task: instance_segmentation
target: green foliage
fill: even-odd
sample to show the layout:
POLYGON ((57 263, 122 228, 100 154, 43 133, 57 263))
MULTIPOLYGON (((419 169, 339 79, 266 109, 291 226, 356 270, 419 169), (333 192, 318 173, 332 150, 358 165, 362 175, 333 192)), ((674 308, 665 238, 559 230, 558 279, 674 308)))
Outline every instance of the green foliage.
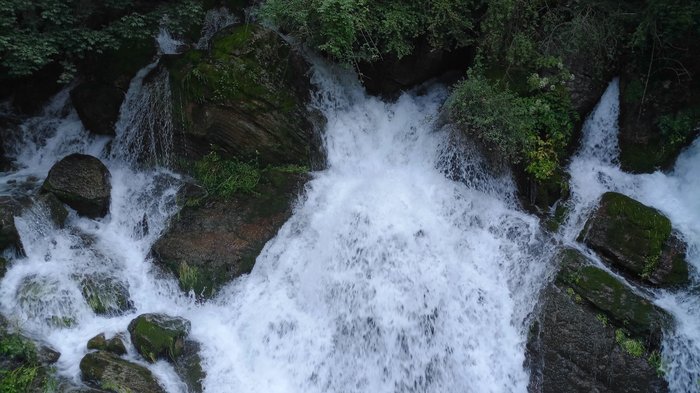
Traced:
POLYGON ((647 358, 648 363, 655 369, 658 376, 663 378, 666 373, 666 369, 663 360, 659 351, 652 351, 647 358))
POLYGON ((641 341, 629 338, 628 333, 621 329, 617 329, 615 332, 615 339, 618 345, 620 345, 623 350, 632 356, 638 358, 643 356, 646 351, 644 346, 641 341))
POLYGON ((0 339, 0 355, 19 361, 34 362, 36 361, 36 346, 30 341, 17 334, 4 334, 0 339))
POLYGON ((239 192, 248 193, 252 193, 260 180, 261 174, 259 168, 255 164, 243 162, 233 159, 223 159, 217 152, 211 152, 200 160, 194 163, 194 176, 202 185, 206 190, 209 196, 220 198, 227 198, 239 192))
POLYGON ((267 0, 261 10, 262 16, 292 33, 316 49, 346 64, 355 64, 359 61, 372 61, 387 55, 392 55, 400 58, 411 53, 418 38, 425 38, 434 48, 447 49, 465 46, 473 42, 476 20, 474 16, 481 4, 481 0, 438 0, 427 2, 414 0, 406 1, 393 0, 387 1, 353 0, 267 0))
POLYGON ((664 146, 672 148, 676 146, 685 144, 689 138, 695 134, 700 127, 700 109, 692 108, 679 111, 674 114, 670 114, 662 115, 659 119, 658 124, 663 142, 664 146))
POLYGON ((609 324, 610 323, 607 316, 603 314, 599 313, 596 315, 596 319, 601 322, 601 324, 605 327, 607 327, 609 324))
POLYGON ((36 365, 26 366, 28 365, 23 365, 11 370, 0 370, 0 393, 11 393, 26 392, 34 380, 37 376, 38 368, 40 368, 36 365))
POLYGON ((203 10, 195 0, 181 0, 168 4, 153 7, 149 10, 133 10, 137 6, 133 0, 111 0, 95 2, 87 2, 76 0, 5 0, 0 3, 0 65, 10 78, 20 77, 29 75, 56 60, 63 66, 64 72, 61 78, 64 82, 69 80, 76 71, 75 63, 88 56, 117 50, 128 42, 153 36, 159 26, 164 25, 176 34, 181 34, 203 19, 203 10), (97 20, 105 21, 98 24, 97 20))
POLYGON ((482 141, 489 147, 511 162, 517 164, 523 163, 528 173, 538 180, 547 180, 553 176, 559 167, 559 161, 569 140, 572 131, 574 116, 567 93, 556 84, 552 84, 549 78, 532 74, 529 80, 531 85, 529 95, 519 94, 488 79, 481 72, 472 70, 467 79, 459 83, 455 88, 448 103, 454 122, 464 130, 482 141))

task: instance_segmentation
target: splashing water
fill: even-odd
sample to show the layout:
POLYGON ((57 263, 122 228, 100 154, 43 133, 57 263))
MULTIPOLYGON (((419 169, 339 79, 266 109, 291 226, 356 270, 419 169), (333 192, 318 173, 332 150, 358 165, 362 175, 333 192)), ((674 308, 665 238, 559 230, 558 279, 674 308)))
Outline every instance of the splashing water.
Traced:
POLYGON ((202 29, 200 38, 195 47, 202 50, 207 48, 213 36, 219 31, 238 22, 236 16, 232 15, 227 7, 220 7, 220 8, 208 10, 205 16, 205 20, 202 29))
POLYGON ((562 230, 563 237, 568 241, 573 242, 601 195, 607 191, 620 192, 662 211, 672 222, 674 228, 678 230, 688 245, 687 259, 691 265, 691 283, 687 288, 678 290, 656 290, 654 294, 656 303, 673 314, 676 320, 675 330, 665 332, 662 351, 667 379, 672 392, 700 392, 700 299, 700 275, 700 207, 700 178, 696 175, 700 164, 700 139, 696 141, 680 155, 673 170, 668 173, 659 172, 636 175, 623 172, 618 165, 619 148, 617 143, 619 106, 619 81, 613 80, 598 105, 584 125, 582 147, 574 157, 569 168, 571 176, 571 198, 570 215, 562 230))
MULTIPOLYGON (((103 331, 109 335, 124 331, 133 316, 146 312, 163 312, 192 320, 192 337, 202 344, 206 392, 525 392, 529 377, 523 366, 527 321, 547 270, 552 247, 540 231, 537 219, 519 211, 510 178, 490 176, 477 152, 449 128, 435 129, 434 122, 447 91, 437 86, 424 95, 406 94, 392 105, 367 96, 354 79, 317 66, 314 79, 319 88, 315 102, 329 120, 324 134, 329 169, 315 173, 291 218, 263 250, 252 273, 226 286, 217 298, 201 306, 180 292, 175 281, 155 272, 148 251, 177 209, 174 201, 180 177, 161 168, 136 171, 133 130, 152 133, 151 121, 135 122, 141 109, 145 118, 162 109, 155 105, 129 105, 138 96, 162 96, 157 84, 143 84, 146 68, 134 79, 120 116, 113 148, 108 154, 104 140, 89 139, 72 110, 27 121, 42 125, 25 129, 28 135, 39 129, 45 136, 27 147, 44 158, 15 154, 18 167, 30 168, 42 179, 53 162, 74 151, 88 152, 102 158, 112 173, 112 202, 109 216, 97 221, 70 215, 66 229, 53 227, 38 206, 16 220, 28 256, 14 259, 0 286, 0 310, 33 336, 45 340, 62 353, 57 367, 61 374, 79 381, 78 363, 86 351, 85 340, 103 331), (95 316, 81 295, 79 283, 86 275, 107 276, 127 287, 135 309, 121 316, 95 316), (138 229, 146 216, 149 232, 138 229), (58 132, 69 123, 74 134, 58 132)), ((149 366, 170 393, 186 391, 171 367, 163 361, 149 366)), ((163 148, 147 149, 146 155, 161 155, 163 148)), ((128 359, 143 363, 131 348, 128 359)))

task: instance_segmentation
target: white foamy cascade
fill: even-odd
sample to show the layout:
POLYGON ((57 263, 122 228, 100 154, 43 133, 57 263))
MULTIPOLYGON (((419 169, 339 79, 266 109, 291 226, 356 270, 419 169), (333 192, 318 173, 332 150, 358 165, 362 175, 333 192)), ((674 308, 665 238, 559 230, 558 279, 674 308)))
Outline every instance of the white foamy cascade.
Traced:
POLYGON ((675 329, 664 333, 662 354, 671 391, 679 393, 700 391, 700 303, 700 274, 700 204, 700 178, 696 175, 700 167, 700 139, 696 141, 680 155, 673 170, 668 173, 659 172, 636 175, 623 172, 618 165, 619 148, 617 143, 619 106, 619 84, 615 79, 610 85, 597 106, 584 125, 582 146, 579 152, 575 155, 569 168, 571 176, 571 198, 570 215, 562 230, 565 240, 573 242, 601 195, 607 191, 616 191, 627 195, 647 205, 655 207, 667 215, 688 245, 687 259, 691 265, 692 282, 687 288, 676 290, 657 290, 653 292, 657 304, 672 313, 676 321, 675 329))
MULTIPOLYGON (((215 301, 202 307, 192 332, 202 343, 208 376, 205 385, 208 392, 240 391, 245 392, 525 392, 529 377, 524 369, 525 317, 532 308, 549 252, 539 237, 538 220, 517 210, 517 206, 488 193, 445 178, 443 158, 450 131, 433 129, 433 123, 446 92, 440 88, 420 97, 408 93, 391 105, 365 95, 357 84, 339 83, 327 75, 327 70, 317 70, 316 81, 320 88, 317 104, 328 120, 325 135, 329 169, 315 174, 292 217, 263 251, 252 273, 228 286, 215 301)), ((483 182, 499 182, 489 177, 483 182)))
MULTIPOLYGON (((112 173, 112 202, 109 216, 97 221, 71 215, 65 230, 51 226, 38 207, 16 220, 28 256, 14 259, 0 286, 0 310, 27 331, 62 352, 57 368, 61 374, 79 381, 78 363, 86 351, 85 340, 103 331, 110 335, 124 331, 131 318, 145 312, 163 312, 192 320, 192 337, 202 344, 206 392, 525 392, 529 377, 523 367, 526 324, 547 269, 551 246, 542 237, 537 219, 521 212, 513 198, 513 186, 508 177, 494 177, 481 168, 481 157, 449 129, 435 129, 434 121, 447 92, 435 87, 424 95, 405 94, 392 105, 365 95, 353 76, 340 78, 328 69, 317 67, 314 81, 319 87, 315 103, 329 120, 324 134, 329 168, 314 175, 290 219, 264 249, 252 273, 228 285, 215 300, 200 306, 180 293, 174 280, 157 275, 147 253, 173 213, 178 176, 160 168, 136 172, 121 130, 110 155, 98 141, 69 144, 73 149, 92 152, 104 161, 112 173), (95 316, 80 293, 80 282, 87 274, 108 277, 128 287, 134 310, 117 317, 95 316), (141 224, 145 216, 150 231, 144 236, 141 224)), ((170 393, 186 390, 166 362, 149 365, 170 393)), ((62 143, 36 144, 36 151, 44 155, 47 167, 72 149, 52 149, 62 143)), ((128 121, 139 108, 124 104, 119 122, 149 127, 128 121)), ((46 119, 47 139, 65 137, 46 119)), ((152 88, 135 79, 128 95, 152 88)), ((128 358, 144 364, 131 348, 128 358)), ((20 166, 34 165, 27 157, 20 166)))

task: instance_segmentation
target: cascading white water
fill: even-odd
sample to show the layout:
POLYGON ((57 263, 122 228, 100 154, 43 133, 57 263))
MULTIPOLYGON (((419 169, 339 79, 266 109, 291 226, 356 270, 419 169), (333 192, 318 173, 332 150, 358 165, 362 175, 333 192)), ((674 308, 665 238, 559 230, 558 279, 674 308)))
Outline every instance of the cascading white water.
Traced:
MULTIPOLYGON (((316 67, 315 80, 319 90, 315 103, 329 120, 324 134, 329 168, 314 174, 291 219, 264 249, 252 273, 228 285, 217 298, 200 306, 180 292, 174 280, 158 275, 148 257, 149 249, 174 211, 178 176, 160 168, 136 171, 128 137, 129 127, 120 126, 111 153, 107 153, 103 139, 89 139, 70 109, 67 115, 29 120, 43 126, 24 129, 28 136, 40 128, 46 136, 31 149, 43 158, 37 163, 32 155, 15 155, 17 164, 42 179, 53 162, 76 150, 100 156, 112 173, 112 203, 108 217, 93 221, 71 213, 66 229, 53 228, 38 207, 16 220, 28 256, 14 259, 0 286, 0 310, 34 337, 43 339, 62 353, 58 366, 59 373, 79 381, 78 364, 89 338, 103 331, 109 335, 125 331, 128 322, 139 313, 160 311, 192 320, 192 337, 202 344, 206 392, 525 392, 529 377, 523 365, 527 321, 547 271, 551 245, 540 231, 537 219, 519 211, 510 178, 490 176, 474 149, 447 128, 435 129, 435 119, 447 92, 437 86, 424 95, 406 94, 392 105, 366 95, 354 78, 339 78, 324 67, 316 67), (117 317, 95 316, 82 297, 78 281, 87 274, 105 275, 126 285, 135 309, 117 317), (145 216, 150 230, 145 237, 139 226, 145 216), (70 123, 71 132, 57 132, 70 123)), ((162 361, 150 366, 170 393, 186 391, 171 367, 162 361)), ((124 103, 119 124, 144 127, 131 121, 135 108, 124 103)), ((127 358, 143 363, 131 348, 127 358)))
POLYGON ((233 15, 230 12, 227 7, 219 7, 221 8, 212 9, 207 11, 201 33, 201 37, 195 47, 202 50, 207 48, 211 39, 216 33, 224 28, 237 23, 237 18, 233 15))
POLYGON ((584 125, 582 147, 572 160, 569 169, 571 176, 571 195, 570 215, 562 230, 562 237, 572 243, 583 226, 586 219, 602 194, 607 191, 620 192, 658 209, 668 216, 689 246, 687 258, 691 265, 691 283, 687 288, 675 290, 655 290, 654 294, 656 303, 673 314, 677 323, 673 331, 664 332, 663 355, 667 377, 672 393, 700 392, 700 198, 700 178, 696 175, 700 167, 700 138, 681 154, 673 170, 669 173, 657 172, 650 174, 634 175, 623 172, 618 165, 619 148, 617 143, 619 106, 619 84, 615 79, 610 85, 596 108, 584 125))

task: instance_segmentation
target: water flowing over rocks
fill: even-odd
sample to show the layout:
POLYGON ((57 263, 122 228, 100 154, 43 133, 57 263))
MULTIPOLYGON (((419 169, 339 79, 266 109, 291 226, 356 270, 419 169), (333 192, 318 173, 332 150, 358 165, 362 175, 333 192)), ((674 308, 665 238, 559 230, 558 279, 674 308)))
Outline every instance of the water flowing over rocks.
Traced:
POLYGON ((630 273, 637 279, 654 285, 663 286, 681 285, 688 282, 688 265, 685 259, 686 245, 672 229, 670 220, 657 210, 642 204, 622 194, 609 192, 603 195, 599 204, 578 238, 599 253, 610 263, 617 268, 630 273))
POLYGON ((92 156, 81 154, 71 154, 61 160, 52 167, 42 186, 42 191, 54 194, 57 198, 76 210, 78 214, 93 218, 103 217, 109 210, 111 192, 110 173, 106 166, 98 159, 92 156))
POLYGON ((92 386, 110 392, 117 393, 128 392, 151 393, 167 393, 157 382, 151 371, 144 367, 123 359, 114 354, 103 351, 87 353, 80 362, 80 367, 83 381, 92 386))
POLYGON ((304 59, 273 31, 256 25, 245 24, 225 29, 214 36, 209 51, 193 50, 181 55, 163 58, 165 66, 171 73, 176 115, 185 140, 176 143, 184 156, 198 157, 209 151, 211 145, 218 146, 224 153, 244 159, 254 158, 264 165, 295 163, 304 165, 309 164, 312 147, 313 126, 308 120, 308 111, 306 107, 310 99, 309 67, 304 59))
POLYGON ((528 359, 531 370, 530 391, 546 393, 566 391, 595 392, 668 392, 668 385, 659 374, 660 362, 660 342, 663 328, 669 324, 670 316, 620 282, 610 274, 594 266, 578 250, 564 249, 556 256, 561 269, 556 278, 543 292, 540 316, 531 329, 528 345, 528 359))
POLYGON ((162 314, 143 314, 132 320, 128 327, 132 342, 137 350, 144 358, 150 362, 154 362, 160 358, 167 359, 174 362, 183 352, 185 340, 189 333, 191 328, 191 323, 183 318, 176 317, 172 317, 162 314))

